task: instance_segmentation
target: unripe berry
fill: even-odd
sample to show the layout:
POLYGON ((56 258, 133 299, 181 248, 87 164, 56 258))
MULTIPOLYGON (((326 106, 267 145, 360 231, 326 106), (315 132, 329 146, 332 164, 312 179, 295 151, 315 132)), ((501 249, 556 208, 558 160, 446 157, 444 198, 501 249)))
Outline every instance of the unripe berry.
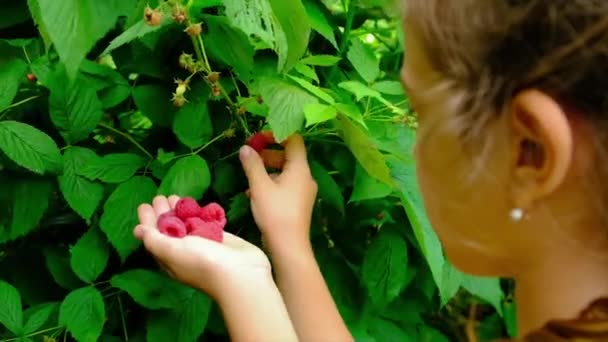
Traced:
POLYGON ((192 24, 187 27, 184 31, 185 32, 190 36, 192 37, 196 37, 200 35, 202 32, 202 27, 201 23, 196 23, 198 24, 192 24))

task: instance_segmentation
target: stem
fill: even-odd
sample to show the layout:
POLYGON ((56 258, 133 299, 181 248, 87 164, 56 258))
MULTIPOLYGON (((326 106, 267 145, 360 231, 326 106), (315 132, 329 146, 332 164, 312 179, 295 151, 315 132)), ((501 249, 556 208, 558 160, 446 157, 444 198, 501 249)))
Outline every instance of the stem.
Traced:
MULTIPOLYGON (((197 59, 202 60, 204 60, 204 58, 199 47, 197 39, 195 37, 191 37, 191 41, 192 41, 197 59)), ((210 69, 207 69, 206 72, 210 72, 210 69)))
POLYGON ((230 75, 235 87, 236 91, 237 91, 237 95, 240 97, 242 97, 242 96, 239 89, 237 82, 232 72, 230 72, 230 75))
MULTIPOLYGON (((56 327, 50 328, 38 331, 24 336, 25 337, 31 337, 35 336, 51 331, 64 328, 62 326, 58 326, 56 327)), ((17 337, 13 338, 2 340, 0 342, 5 342, 16 341, 22 338, 23 337, 17 337)))
POLYGON ((116 129, 104 123, 97 124, 101 127, 105 128, 117 134, 122 136, 128 140, 132 143, 145 154, 151 159, 154 159, 154 156, 149 152, 142 146, 130 135, 129 134, 116 129))
MULTIPOLYGON (((346 22, 344 29, 344 33, 342 34, 342 38, 340 44, 338 57, 343 58, 346 53, 346 47, 347 47, 354 19, 356 12, 355 7, 351 1, 348 1, 343 4, 346 6, 348 6, 346 22)), ((338 69, 338 65, 337 64, 332 67, 328 79, 332 79, 338 69)))
POLYGON ((123 308, 120 296, 120 294, 117 298, 121 315, 121 319, 123 331, 125 339, 126 342, 128 342, 128 335, 127 331, 125 318, 123 312, 123 308))
POLYGON ((195 155, 199 153, 208 147, 215 142, 219 140, 224 137, 224 133, 222 133, 211 140, 197 150, 192 153, 192 155, 195 155))
POLYGON ((212 70, 209 63, 206 52, 204 44, 202 37, 202 35, 198 35, 198 42, 201 52, 202 50, 203 59, 208 70, 210 71, 212 70))
POLYGON ((24 54, 29 66, 31 67, 31 61, 28 54, 26 49, 24 45, 22 48, 24 54))
POLYGON ((0 116, 0 120, 3 119, 6 114, 6 110, 7 111, 10 109, 26 103, 36 99, 42 96, 43 95, 35 95, 12 104, 1 110, 0 109, 0 113, 4 113, 1 115, 0 116))

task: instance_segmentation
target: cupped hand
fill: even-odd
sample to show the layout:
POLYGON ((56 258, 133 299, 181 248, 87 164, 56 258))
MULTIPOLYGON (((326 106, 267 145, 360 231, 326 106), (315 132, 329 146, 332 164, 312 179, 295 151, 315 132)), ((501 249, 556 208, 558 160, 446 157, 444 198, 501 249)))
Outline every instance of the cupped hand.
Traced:
POLYGON ((228 232, 224 232, 224 239, 222 243, 195 236, 187 236, 183 238, 173 238, 160 233, 157 226, 157 220, 160 215, 174 208, 179 199, 179 196, 156 196, 151 204, 143 204, 138 208, 139 222, 134 231, 135 237, 142 241, 145 247, 171 276, 183 283, 205 292, 217 301, 227 288, 238 286, 249 286, 250 282, 272 280, 270 264, 266 255, 256 246, 228 232))
MULTIPOLYGON (((311 218, 317 192, 317 185, 312 176, 308 163, 305 145, 302 137, 296 134, 287 139, 283 144, 285 151, 271 150, 264 150, 259 154, 249 146, 243 146, 240 151, 240 159, 249 183, 249 194, 253 216, 262 234, 264 241, 271 253, 278 248, 285 246, 292 248, 298 246, 308 246, 311 218), (279 174, 269 174, 266 170, 266 166, 281 170, 279 174)), ((268 137, 272 137, 271 133, 264 132, 268 137)))

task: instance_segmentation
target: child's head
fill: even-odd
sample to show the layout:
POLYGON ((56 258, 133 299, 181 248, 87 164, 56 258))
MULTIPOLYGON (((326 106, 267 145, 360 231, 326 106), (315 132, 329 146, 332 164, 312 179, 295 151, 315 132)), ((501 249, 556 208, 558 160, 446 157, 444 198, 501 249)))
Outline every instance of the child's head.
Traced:
POLYGON ((429 217, 452 261, 466 272, 489 275, 511 275, 536 262, 554 261, 565 251, 579 250, 603 256, 602 251, 608 251, 608 184, 605 180, 608 173, 608 2, 604 0, 406 0, 404 25, 406 50, 402 76, 406 90, 419 117, 419 128, 416 152, 419 179, 429 217), (523 211, 523 219, 517 219, 518 208, 523 211))

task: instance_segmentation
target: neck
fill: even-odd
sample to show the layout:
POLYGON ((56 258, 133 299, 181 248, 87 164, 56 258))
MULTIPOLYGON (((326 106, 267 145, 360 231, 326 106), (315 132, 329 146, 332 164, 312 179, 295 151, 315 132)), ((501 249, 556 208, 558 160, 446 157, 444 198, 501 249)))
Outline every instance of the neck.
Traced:
POLYGON ((552 320, 565 320, 577 318, 583 310, 595 300, 601 297, 608 297, 608 262, 604 259, 595 256, 587 255, 583 252, 573 249, 569 252, 562 251, 560 256, 538 265, 515 277, 516 285, 516 298, 518 309, 518 328, 520 336, 524 336, 532 331, 542 328, 546 323, 552 320))

